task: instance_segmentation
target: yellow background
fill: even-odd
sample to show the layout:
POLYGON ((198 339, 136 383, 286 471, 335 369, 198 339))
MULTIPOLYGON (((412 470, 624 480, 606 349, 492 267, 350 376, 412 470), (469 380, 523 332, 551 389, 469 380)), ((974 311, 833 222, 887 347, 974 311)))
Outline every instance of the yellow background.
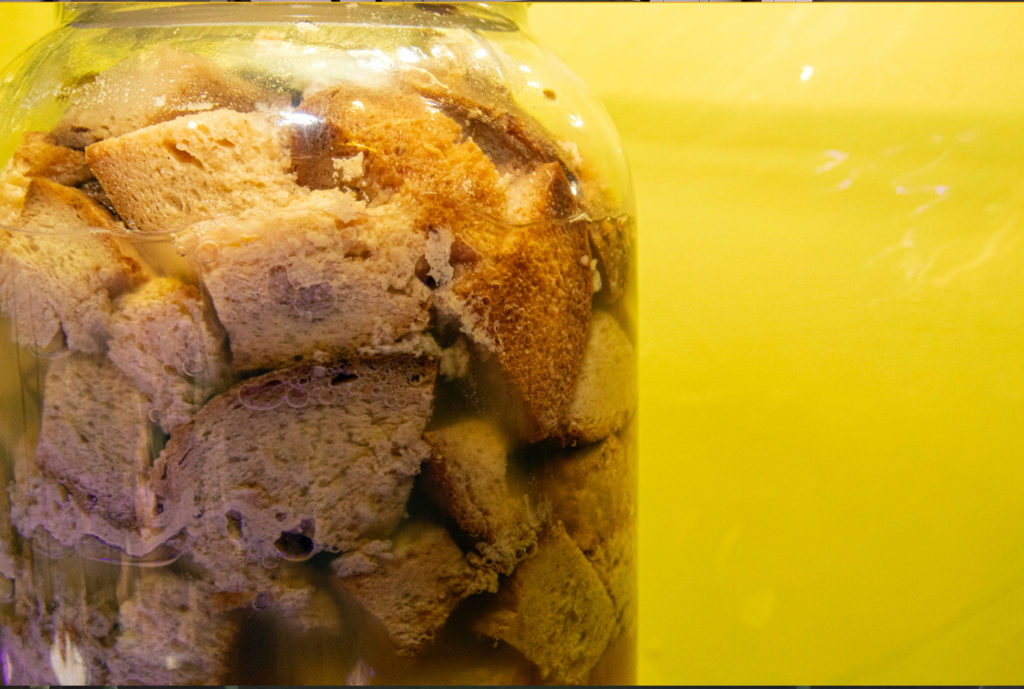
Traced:
MULTIPOLYGON (((538 4, 530 10, 534 29, 602 98, 619 126, 636 183, 640 234, 641 520, 641 681, 645 683, 1020 683, 1024 676, 1024 163, 1024 5, 624 3, 595 5, 538 4)), ((53 7, 3 5, 3 62, 51 24, 53 7)))

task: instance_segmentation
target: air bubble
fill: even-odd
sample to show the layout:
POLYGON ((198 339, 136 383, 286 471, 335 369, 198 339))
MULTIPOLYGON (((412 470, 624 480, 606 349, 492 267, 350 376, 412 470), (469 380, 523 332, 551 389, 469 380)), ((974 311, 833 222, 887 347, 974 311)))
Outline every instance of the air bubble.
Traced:
POLYGON ((247 408, 258 411, 272 410, 280 406, 284 400, 287 385, 282 380, 272 380, 267 382, 243 385, 238 392, 239 401, 247 408))
POLYGON ((279 555, 282 559, 293 562, 302 562, 310 559, 315 553, 315 547, 312 539, 300 533, 283 532, 280 538, 274 543, 279 555))
POLYGON ((293 307, 301 314, 309 318, 315 318, 324 316, 332 309, 335 299, 332 286, 327 281, 303 287, 293 287, 291 302, 293 307))
POLYGON ((183 362, 182 369, 185 374, 194 377, 206 370, 206 360, 202 357, 192 357, 183 362))
POLYGON ((274 601, 272 595, 263 591, 255 597, 252 603, 253 610, 262 611, 272 607, 274 601))
POLYGON ((290 386, 285 395, 285 400, 290 407, 297 408, 303 408, 309 405, 310 395, 308 391, 298 386, 290 386))
POLYGON ((337 395, 336 391, 329 387, 322 387, 317 390, 316 395, 316 403, 323 405, 330 405, 335 402, 337 395))
POLYGON ((198 245, 195 250, 196 259, 203 265, 210 265, 218 259, 219 255, 219 246, 214 242, 209 240, 205 240, 198 245))
POLYGON ((155 408, 151 408, 147 415, 149 421, 155 424, 159 424, 161 416, 159 409, 155 408))

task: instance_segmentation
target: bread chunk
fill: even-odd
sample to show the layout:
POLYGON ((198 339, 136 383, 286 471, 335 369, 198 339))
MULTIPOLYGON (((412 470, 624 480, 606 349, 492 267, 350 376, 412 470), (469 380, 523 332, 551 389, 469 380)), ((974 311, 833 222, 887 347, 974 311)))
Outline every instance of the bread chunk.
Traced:
POLYGON ((25 132, 20 144, 0 176, 0 223, 11 224, 15 223, 21 210, 27 189, 32 179, 39 177, 64 185, 73 186, 89 180, 91 176, 83 152, 54 144, 48 134, 36 131, 25 132))
MULTIPOLYGON (((417 226, 438 239, 425 255, 426 273, 432 282, 439 307, 458 318, 471 339, 496 358, 523 410, 525 435, 535 441, 551 434, 568 402, 582 352, 593 289, 588 234, 583 222, 567 222, 576 207, 573 192, 560 163, 546 163, 508 180, 458 122, 445 114, 432 100, 414 92, 385 94, 347 86, 322 91, 306 98, 299 108, 321 119, 322 123, 295 141, 298 180, 313 187, 345 186, 356 189, 374 204, 394 196, 393 203, 414 204, 417 226), (355 181, 341 180, 324 160, 362 155, 362 177, 355 181)), ((511 125, 504 125, 502 136, 519 143, 517 156, 526 156, 530 147, 509 133, 511 125)), ((467 122, 482 120, 461 110, 467 122)))
POLYGON ((462 128, 425 98, 410 91, 384 91, 351 85, 344 85, 312 94, 300 104, 299 110, 317 117, 320 123, 296 139, 295 165, 299 181, 313 188, 343 187, 356 189, 370 201, 384 201, 396 192, 411 200, 420 217, 420 225, 449 226, 465 223, 468 212, 499 217, 504 204, 503 184, 494 166, 474 142, 464 138, 462 128), (361 176, 347 178, 341 174, 333 162, 361 155, 361 176))
POLYGON ((441 67, 429 78, 423 78, 423 72, 413 70, 402 75, 406 83, 432 105, 459 124, 465 137, 473 140, 502 173, 527 171, 541 164, 559 161, 558 150, 550 136, 539 123, 517 104, 509 90, 496 85, 488 76, 460 65, 454 69, 441 67))
POLYGON ((117 619, 116 574, 110 564, 89 562, 71 553, 58 565, 43 558, 38 541, 26 558, 26 570, 18 580, 9 609, 11 614, 4 617, 1 627, 5 684, 26 684, 48 680, 49 684, 74 685, 102 685, 108 683, 107 650, 113 641, 117 619))
POLYGON ((614 435, 599 443, 547 461, 537 472, 537 492, 550 502, 553 516, 563 523, 566 531, 590 562, 608 590, 620 619, 627 606, 635 605, 635 529, 636 507, 635 503, 636 477, 631 468, 624 443, 614 435))
POLYGON ((368 209, 351 195, 333 189, 309 193, 284 208, 254 211, 197 224, 183 235, 180 244, 212 299, 219 320, 228 332, 234 364, 241 371, 280 367, 301 360, 372 352, 428 327, 430 292, 416 276, 416 264, 424 254, 425 236, 414 229, 410 215, 391 205, 368 209))
POLYGON ((19 224, 29 232, 0 231, 0 305, 14 323, 16 339, 23 345, 45 348, 63 333, 68 349, 92 353, 104 351, 112 299, 144 281, 148 274, 137 254, 111 236, 93 232, 92 227, 104 230, 117 229, 117 224, 104 209, 79 190, 38 177, 29 184, 19 224))
POLYGON ((509 217, 515 224, 506 227, 500 248, 493 254, 483 253, 454 273, 450 288, 442 285, 434 297, 441 308, 459 320, 465 332, 476 345, 492 356, 507 379, 524 438, 534 442, 556 433, 561 418, 569 404, 580 366, 591 312, 592 282, 590 249, 584 222, 553 220, 564 216, 572 202, 564 175, 558 164, 550 164, 514 181, 509 190, 509 217))
POLYGON ((266 115, 219 109, 162 122, 93 144, 86 148, 86 157, 93 172, 120 216, 129 227, 147 232, 180 230, 200 220, 238 213, 248 208, 284 205, 300 192, 293 174, 289 173, 290 159, 281 130, 266 115))
POLYGON ((637 393, 634 349, 628 337, 613 316, 604 311, 593 311, 575 390, 563 420, 564 432, 572 441, 595 442, 623 428, 635 410, 637 393))
POLYGON ((555 683, 581 683, 602 655, 611 637, 615 619, 613 605, 600 579, 561 524, 556 522, 541 536, 535 555, 523 561, 499 591, 495 606, 475 622, 475 629, 486 636, 504 641, 519 651, 537 666, 544 679, 555 683))
POLYGON ((216 612, 212 603, 213 592, 203 582, 193 581, 163 569, 141 569, 129 598, 121 602, 117 619, 119 632, 107 657, 111 684, 173 685, 220 684, 226 681, 229 668, 229 655, 238 630, 238 620, 216 612))
POLYGON ((471 419, 425 433, 424 438, 433 450, 431 458, 424 465, 423 484, 431 496, 455 521, 461 530, 478 541, 476 547, 487 566, 504 575, 509 575, 536 543, 540 523, 524 495, 515 496, 506 479, 509 441, 493 420, 471 419))
POLYGON ((108 357, 153 403, 156 422, 168 433, 178 426, 190 421, 195 412, 213 393, 226 386, 229 375, 224 334, 196 288, 169 277, 151 279, 136 291, 121 296, 111 320, 108 357))
POLYGON ((64 146, 80 149, 102 140, 119 136, 143 127, 185 115, 221 108, 228 108, 242 112, 253 111, 260 103, 282 105, 288 100, 286 95, 270 91, 227 72, 206 58, 165 46, 161 46, 140 53, 99 74, 96 78, 73 93, 70 105, 52 133, 56 142, 64 146))
POLYGON ((636 240, 634 234, 635 229, 632 221, 623 216, 616 218, 609 217, 593 221, 589 226, 589 233, 594 253, 598 261, 597 265, 600 272, 603 295, 607 303, 614 304, 622 298, 631 280, 636 240))
POLYGON ((182 529, 189 513, 175 508, 175 499, 159 492, 149 467, 158 441, 147 418, 152 405, 109 361, 99 357, 72 354, 52 361, 46 374, 41 429, 35 453, 35 468, 18 478, 18 489, 13 492, 13 519, 23 535, 30 536, 38 526, 64 546, 73 546, 82 536, 91 535, 132 555, 144 555, 182 529))
POLYGON ((19 580, 15 589, 12 614, 0 627, 0 640, 5 684, 22 685, 105 684, 107 677, 106 669, 96 653, 97 642, 94 633, 105 637, 110 628, 109 610, 95 611, 95 622, 90 626, 89 613, 82 599, 70 600, 63 585, 47 600, 33 585, 32 579, 26 576, 19 580))
POLYGON ((497 574, 473 568, 444 527, 421 521, 405 524, 394 537, 390 551, 381 553, 372 570, 350 575, 343 555, 336 568, 345 590, 351 594, 375 617, 384 624, 399 653, 405 655, 415 655, 428 646, 456 606, 465 598, 480 591, 497 591, 497 574))
POLYGON ((323 549, 346 550, 358 546, 362 540, 387 536, 401 520, 413 481, 428 450, 421 437, 432 407, 436 362, 402 355, 292 367, 247 380, 210 400, 196 415, 193 423, 175 431, 155 466, 162 467, 181 466, 186 485, 194 485, 194 518, 188 528, 194 543, 207 543, 214 561, 199 564, 218 569, 232 569, 235 559, 256 563, 281 558, 306 558, 323 549))
POLYGON ((50 135, 36 131, 30 131, 25 134, 19 147, 12 156, 12 164, 28 178, 41 177, 63 185, 74 186, 86 181, 92 177, 83 152, 54 143, 50 135))

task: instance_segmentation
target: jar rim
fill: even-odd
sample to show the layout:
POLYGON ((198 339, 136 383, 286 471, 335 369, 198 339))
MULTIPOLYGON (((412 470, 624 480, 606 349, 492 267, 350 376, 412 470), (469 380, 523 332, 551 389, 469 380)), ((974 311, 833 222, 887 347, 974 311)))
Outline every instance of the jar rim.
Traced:
POLYGON ((142 28, 234 24, 269 24, 302 22, 336 24, 367 24, 444 29, 456 28, 495 32, 512 32, 520 30, 528 3, 516 2, 422 2, 379 3, 368 0, 356 0, 352 2, 328 2, 324 0, 300 2, 66 2, 60 4, 60 22, 78 28, 142 28))

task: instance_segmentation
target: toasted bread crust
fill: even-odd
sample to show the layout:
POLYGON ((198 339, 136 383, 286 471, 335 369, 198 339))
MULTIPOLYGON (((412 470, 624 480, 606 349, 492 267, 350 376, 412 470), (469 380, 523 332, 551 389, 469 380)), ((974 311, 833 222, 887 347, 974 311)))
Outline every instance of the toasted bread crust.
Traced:
POLYGON ((554 434, 570 401, 580 367, 590 317, 593 286, 590 249, 584 222, 552 219, 551 210, 569 206, 564 175, 556 164, 549 164, 518 182, 511 217, 520 224, 508 227, 499 249, 494 255, 483 254, 454 277, 449 293, 437 298, 461 320, 473 340, 496 359, 508 382, 519 409, 521 432, 527 440, 536 441, 554 434))

